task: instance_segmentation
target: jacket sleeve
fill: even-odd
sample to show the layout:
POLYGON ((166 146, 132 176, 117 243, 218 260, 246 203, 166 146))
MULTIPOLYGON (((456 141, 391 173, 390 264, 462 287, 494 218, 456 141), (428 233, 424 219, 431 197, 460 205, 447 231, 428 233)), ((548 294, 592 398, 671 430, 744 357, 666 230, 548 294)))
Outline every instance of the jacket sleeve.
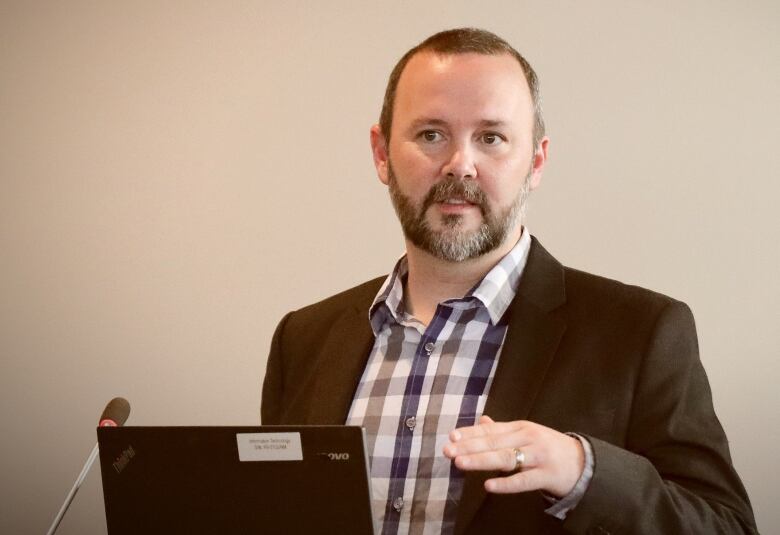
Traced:
POLYGON ((725 434, 714 412, 709 384, 699 358, 695 327, 692 314, 685 304, 673 300, 660 313, 647 344, 647 350, 636 382, 625 449, 589 436, 593 448, 595 463, 593 478, 580 503, 567 516, 563 526, 571 533, 691 534, 715 534, 756 533, 756 526, 746 492, 732 465, 725 434))
POLYGON ((267 362, 265 376, 262 389, 261 408, 261 424, 266 425, 280 424, 284 387, 283 372, 282 338, 287 321, 292 313, 288 313, 281 320, 274 333, 267 362))

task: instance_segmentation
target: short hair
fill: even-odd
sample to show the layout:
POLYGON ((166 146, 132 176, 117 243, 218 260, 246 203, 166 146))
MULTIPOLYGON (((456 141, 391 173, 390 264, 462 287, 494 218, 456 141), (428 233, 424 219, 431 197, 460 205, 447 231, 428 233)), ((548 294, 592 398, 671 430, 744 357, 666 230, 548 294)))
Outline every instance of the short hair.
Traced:
POLYGON ((537 75, 527 60, 505 40, 489 31, 475 28, 457 28, 436 33, 405 53, 392 70, 386 89, 379 122, 380 128, 385 139, 389 142, 397 87, 403 71, 410 59, 416 54, 427 51, 442 55, 453 55, 471 53, 486 55, 509 54, 517 60, 521 67, 530 90, 534 110, 533 143, 535 149, 545 134, 545 126, 542 113, 539 85, 537 75))

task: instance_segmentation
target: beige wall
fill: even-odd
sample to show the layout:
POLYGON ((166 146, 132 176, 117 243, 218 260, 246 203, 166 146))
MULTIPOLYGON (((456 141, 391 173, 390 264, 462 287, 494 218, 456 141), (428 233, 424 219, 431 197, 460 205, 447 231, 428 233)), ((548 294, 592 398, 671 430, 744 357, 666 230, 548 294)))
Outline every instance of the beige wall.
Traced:
MULTIPOLYGON (((540 74, 552 145, 551 161, 541 189, 532 198, 528 226, 564 263, 667 293, 688 302, 697 317, 703 360, 714 390, 715 403, 764 533, 780 530, 773 489, 778 484, 778 346, 778 178, 779 11, 775 1, 613 2, 456 2, 178 2, 0 2, 0 30, 0 530, 4 533, 41 533, 46 529, 94 442, 96 417, 109 397, 124 394, 133 404, 132 425, 257 423, 260 385, 272 329, 283 313, 389 269, 403 246, 385 191, 375 178, 368 149, 368 127, 377 117, 386 75, 404 50, 436 30, 463 25, 483 26, 504 36, 528 56, 540 74)), ((60 533, 89 534, 105 532, 98 470, 93 470, 64 523, 60 533)))

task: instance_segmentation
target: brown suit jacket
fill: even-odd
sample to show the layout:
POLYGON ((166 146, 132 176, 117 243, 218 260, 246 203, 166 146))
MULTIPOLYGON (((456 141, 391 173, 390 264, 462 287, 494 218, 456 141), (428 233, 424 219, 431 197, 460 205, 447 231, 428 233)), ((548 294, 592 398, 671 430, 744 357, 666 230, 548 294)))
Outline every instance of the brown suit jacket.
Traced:
MULTIPOLYGON (((662 295, 561 266, 534 238, 516 298, 510 306, 508 331, 484 412, 496 421, 529 420, 563 431, 574 431, 587 437, 593 446, 595 462, 594 476, 581 502, 562 522, 543 512, 548 505, 539 492, 510 495, 487 495, 482 484, 492 473, 468 473, 457 513, 456 533, 507 533, 628 533, 632 534, 755 533, 755 523, 747 495, 732 466, 726 438, 713 409, 710 389, 699 358, 693 315, 685 304, 662 295)), ((264 383, 261 412, 263 424, 343 424, 374 340, 367 312, 384 278, 377 279, 284 316, 274 335, 264 383)))

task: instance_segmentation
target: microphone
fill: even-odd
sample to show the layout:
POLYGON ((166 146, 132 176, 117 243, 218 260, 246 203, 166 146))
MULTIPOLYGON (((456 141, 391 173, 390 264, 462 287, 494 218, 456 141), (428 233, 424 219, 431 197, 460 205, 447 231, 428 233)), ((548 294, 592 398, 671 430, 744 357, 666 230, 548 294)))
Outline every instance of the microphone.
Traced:
POLYGON ((101 414, 98 426, 101 427, 119 427, 123 426, 129 416, 130 410, 129 402, 125 399, 120 397, 116 397, 107 404, 102 414, 101 414))
MULTIPOLYGON (((98 426, 101 427, 120 427, 124 425, 130 413, 130 404, 125 398, 117 397, 111 400, 106 406, 101 415, 98 426)), ((96 458, 99 452, 99 445, 96 443, 75 482, 48 531, 46 535, 53 535, 57 529, 60 523, 96 458)))

